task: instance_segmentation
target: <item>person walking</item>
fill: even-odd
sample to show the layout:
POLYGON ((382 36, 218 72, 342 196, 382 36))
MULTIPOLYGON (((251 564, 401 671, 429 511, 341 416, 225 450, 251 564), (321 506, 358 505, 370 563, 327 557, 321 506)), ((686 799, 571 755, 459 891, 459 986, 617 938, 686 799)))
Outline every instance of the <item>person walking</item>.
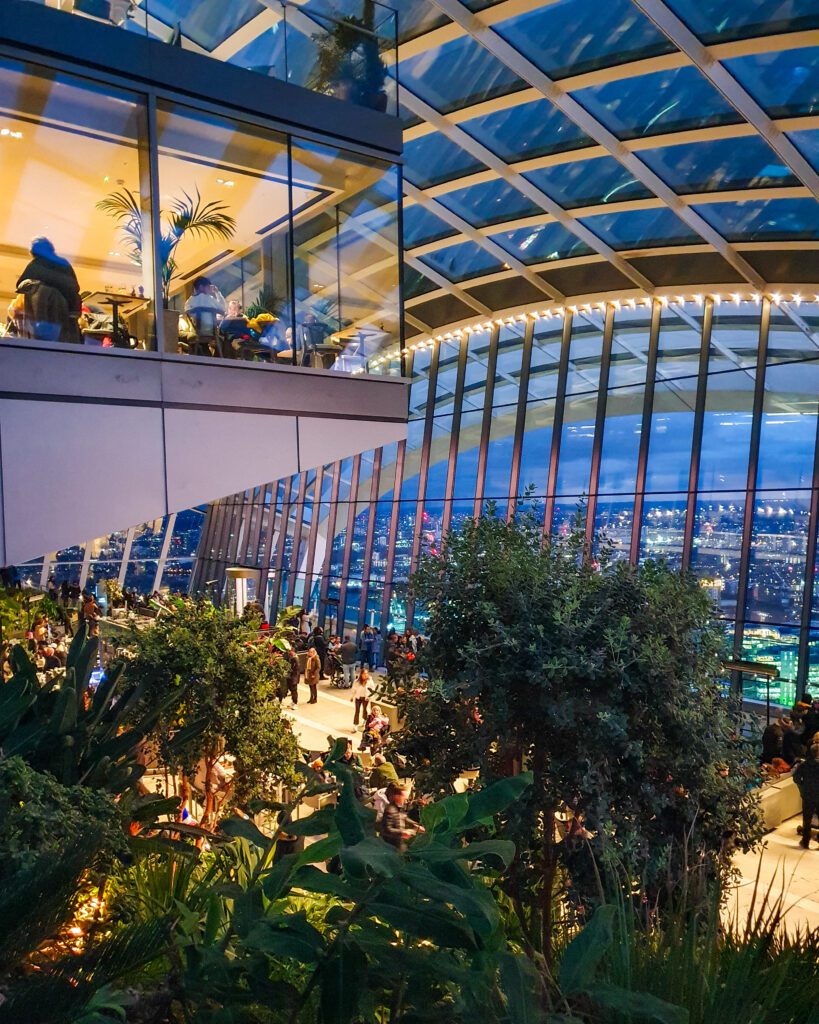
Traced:
POLYGON ((360 719, 363 725, 366 722, 372 682, 368 667, 362 665, 352 688, 350 700, 355 706, 352 732, 357 733, 360 719))
POLYGON ((356 675, 355 670, 358 657, 358 650, 357 646, 351 639, 349 635, 346 635, 339 651, 341 660, 343 679, 343 686, 346 688, 351 688, 355 681, 356 675))
POLYGON ((311 647, 308 651, 307 661, 305 667, 305 679, 310 691, 310 695, 309 704, 317 704, 317 689, 321 676, 321 661, 315 647, 311 647))
POLYGON ((815 742, 809 749, 808 756, 806 760, 797 766, 793 776, 802 800, 802 832, 800 845, 807 850, 810 846, 814 815, 819 812, 819 743, 815 742))
POLYGON ((286 655, 288 663, 288 675, 286 681, 287 690, 290 694, 291 708, 296 708, 298 704, 298 686, 301 675, 298 658, 293 650, 287 650, 286 655))

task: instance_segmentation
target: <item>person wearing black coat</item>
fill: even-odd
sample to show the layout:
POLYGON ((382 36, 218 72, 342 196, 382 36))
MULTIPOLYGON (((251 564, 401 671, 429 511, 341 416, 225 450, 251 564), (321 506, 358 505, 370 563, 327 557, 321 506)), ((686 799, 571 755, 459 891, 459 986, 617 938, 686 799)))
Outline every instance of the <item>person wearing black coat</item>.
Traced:
POLYGON ((44 286, 59 294, 64 301, 66 308, 62 315, 62 322, 54 325, 58 333, 58 340, 66 342, 80 342, 81 337, 77 321, 82 309, 79 284, 75 271, 68 260, 57 255, 53 244, 49 239, 41 237, 33 240, 30 251, 32 258, 23 271, 17 281, 17 291, 24 291, 31 286, 24 283, 29 282, 35 286, 44 286))
POLYGON ((807 759, 797 766, 793 776, 802 800, 802 833, 800 845, 805 848, 809 848, 814 814, 819 813, 819 743, 815 743, 809 750, 807 759))
POLYGON ((321 663, 321 678, 325 677, 326 673, 326 661, 328 648, 326 638, 325 639, 322 627, 316 626, 309 640, 309 644, 315 648, 321 663))

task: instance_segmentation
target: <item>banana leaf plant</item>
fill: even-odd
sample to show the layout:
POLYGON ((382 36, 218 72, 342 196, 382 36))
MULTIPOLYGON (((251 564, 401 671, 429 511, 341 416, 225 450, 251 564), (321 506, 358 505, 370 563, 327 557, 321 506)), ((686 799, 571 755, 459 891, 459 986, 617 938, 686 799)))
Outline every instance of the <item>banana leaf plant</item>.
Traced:
MULTIPOLYGON (((229 212, 228 205, 220 201, 204 202, 197 188, 192 196, 183 190, 182 197, 172 200, 169 211, 160 211, 161 223, 157 249, 159 255, 165 306, 169 303, 172 282, 178 270, 176 255, 178 247, 186 235, 206 240, 230 240, 236 232, 236 220, 229 212)), ((128 249, 132 263, 142 267, 144 240, 143 224, 145 216, 139 195, 125 187, 109 194, 96 204, 97 208, 111 217, 121 226, 123 240, 128 249)))

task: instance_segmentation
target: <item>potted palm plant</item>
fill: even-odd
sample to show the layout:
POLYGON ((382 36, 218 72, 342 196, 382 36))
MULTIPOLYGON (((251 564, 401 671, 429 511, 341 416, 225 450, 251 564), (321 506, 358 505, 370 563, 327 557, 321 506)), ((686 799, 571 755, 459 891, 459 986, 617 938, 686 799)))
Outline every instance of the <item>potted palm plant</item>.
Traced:
MULTIPOLYGON (((206 239, 230 240, 236 231, 236 222, 225 203, 217 201, 203 202, 198 188, 193 197, 183 190, 182 197, 172 201, 169 211, 160 211, 161 220, 158 247, 161 273, 166 349, 176 352, 179 330, 179 312, 169 309, 171 287, 178 270, 176 254, 179 245, 186 235, 206 239)), ((130 259, 140 267, 143 261, 143 215, 139 196, 127 187, 109 194, 97 203, 97 208, 110 216, 121 225, 123 241, 128 248, 130 259)))

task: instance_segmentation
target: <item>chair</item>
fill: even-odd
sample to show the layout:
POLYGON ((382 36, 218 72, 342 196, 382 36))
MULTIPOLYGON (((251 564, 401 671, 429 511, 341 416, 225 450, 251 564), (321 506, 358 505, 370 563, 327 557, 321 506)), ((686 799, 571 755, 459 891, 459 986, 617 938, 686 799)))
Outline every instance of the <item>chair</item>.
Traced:
POLYGON ((195 338, 186 342, 189 354, 196 355, 215 355, 219 357, 223 356, 221 336, 214 322, 215 318, 212 310, 190 310, 187 314, 196 334, 195 338), (207 327, 203 328, 203 322, 208 323, 207 327))

